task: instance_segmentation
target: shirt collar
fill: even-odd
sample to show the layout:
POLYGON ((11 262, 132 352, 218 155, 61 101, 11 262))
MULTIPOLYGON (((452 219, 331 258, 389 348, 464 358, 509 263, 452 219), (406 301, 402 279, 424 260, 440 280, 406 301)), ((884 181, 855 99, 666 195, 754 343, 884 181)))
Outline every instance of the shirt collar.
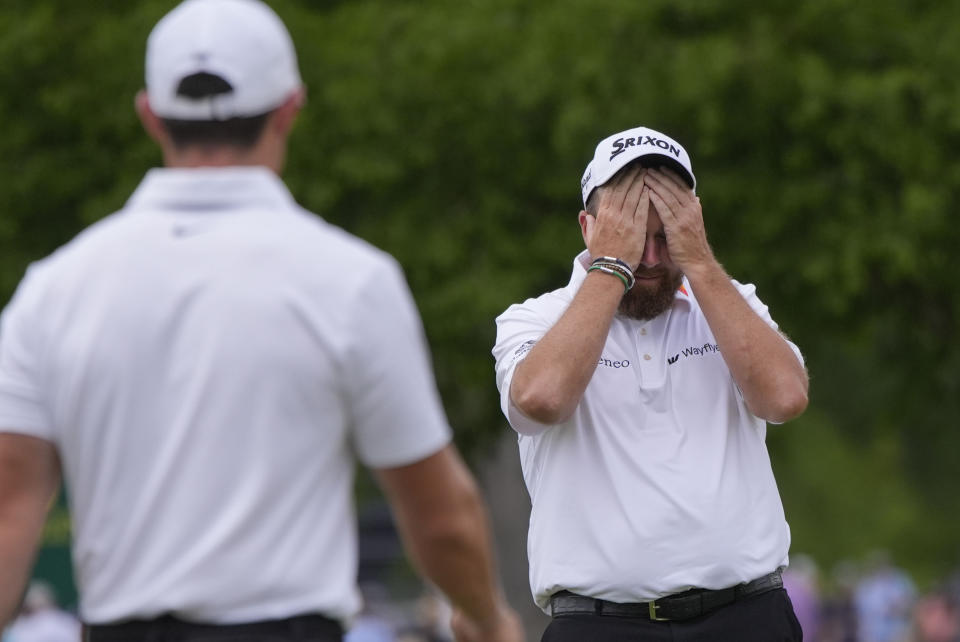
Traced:
POLYGON ((296 207, 296 202, 280 178, 268 168, 259 166, 231 167, 167 168, 156 168, 149 170, 138 187, 127 201, 127 208, 175 210, 194 212, 219 211, 234 209, 288 209, 296 207))
MULTIPOLYGON (((579 289, 587 274, 587 270, 590 266, 591 258, 588 250, 584 250, 576 256, 573 262, 573 268, 571 278, 568 286, 573 294, 579 289)), ((684 301, 689 304, 692 298, 690 294, 690 286, 685 275, 675 297, 675 302, 684 301)))

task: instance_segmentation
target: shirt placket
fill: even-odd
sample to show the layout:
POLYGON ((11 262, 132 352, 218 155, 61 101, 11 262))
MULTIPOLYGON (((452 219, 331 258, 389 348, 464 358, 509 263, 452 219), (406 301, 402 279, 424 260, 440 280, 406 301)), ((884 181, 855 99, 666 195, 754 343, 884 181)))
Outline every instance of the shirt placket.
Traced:
POLYGON ((645 387, 657 381, 660 377, 660 370, 657 360, 659 356, 659 346, 655 345, 653 334, 648 322, 643 322, 639 327, 635 328, 634 337, 637 354, 637 362, 641 377, 641 386, 645 387))
POLYGON ((669 323, 670 311, 666 313, 648 321, 638 321, 633 329, 637 363, 640 374, 640 388, 649 390, 658 388, 664 385, 666 374, 667 356, 664 351, 664 334, 669 323))

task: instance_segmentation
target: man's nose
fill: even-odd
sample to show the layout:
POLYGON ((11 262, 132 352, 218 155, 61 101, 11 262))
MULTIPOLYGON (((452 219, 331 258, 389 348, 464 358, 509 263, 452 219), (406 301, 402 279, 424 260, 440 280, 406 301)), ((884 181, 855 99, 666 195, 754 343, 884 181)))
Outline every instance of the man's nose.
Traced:
POLYGON ((647 268, 652 268, 657 266, 661 263, 660 253, 656 238, 647 238, 644 249, 641 259, 641 265, 647 268))

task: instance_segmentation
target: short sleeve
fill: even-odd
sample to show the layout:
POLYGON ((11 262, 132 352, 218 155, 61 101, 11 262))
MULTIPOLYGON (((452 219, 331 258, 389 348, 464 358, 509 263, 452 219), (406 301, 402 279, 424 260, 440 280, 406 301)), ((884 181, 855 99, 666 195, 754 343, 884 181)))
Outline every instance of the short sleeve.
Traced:
POLYGON ((378 468, 394 467, 413 463, 434 454, 450 442, 451 433, 437 389, 421 319, 399 266, 393 260, 386 260, 355 294, 348 333, 351 338, 346 352, 345 386, 353 433, 352 437, 358 458, 367 466, 378 468))
POLYGON ((35 269, 31 268, 19 286, 13 297, 0 316, 0 431, 21 433, 53 441, 54 432, 49 412, 44 403, 44 387, 42 379, 42 331, 43 315, 38 311, 39 285, 35 269))
MULTIPOLYGON (((779 331, 779 326, 772 318, 769 312, 768 306, 763 303, 756 294, 756 287, 752 284, 742 284, 735 280, 731 281, 756 314, 773 329, 779 331)), ((792 342, 786 336, 781 333, 791 349, 800 361, 802 365, 805 364, 803 356, 797 345, 792 342)))
POLYGON ((538 314, 528 304, 511 306, 496 319, 497 327, 497 338, 492 352, 495 359, 496 382, 500 395, 501 410, 513 429, 520 434, 531 435, 541 432, 549 427, 526 416, 513 404, 510 394, 510 385, 517 366, 525 357, 533 347, 553 325, 552 321, 538 314))

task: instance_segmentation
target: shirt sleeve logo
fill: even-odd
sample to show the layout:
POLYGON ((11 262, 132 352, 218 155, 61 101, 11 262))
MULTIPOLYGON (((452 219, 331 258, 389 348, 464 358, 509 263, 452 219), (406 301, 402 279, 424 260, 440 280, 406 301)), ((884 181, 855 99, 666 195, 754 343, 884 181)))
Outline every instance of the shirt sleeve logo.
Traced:
POLYGON ((528 340, 517 347, 514 352, 513 357, 513 362, 516 362, 528 353, 533 347, 537 342, 536 340, 528 340))

